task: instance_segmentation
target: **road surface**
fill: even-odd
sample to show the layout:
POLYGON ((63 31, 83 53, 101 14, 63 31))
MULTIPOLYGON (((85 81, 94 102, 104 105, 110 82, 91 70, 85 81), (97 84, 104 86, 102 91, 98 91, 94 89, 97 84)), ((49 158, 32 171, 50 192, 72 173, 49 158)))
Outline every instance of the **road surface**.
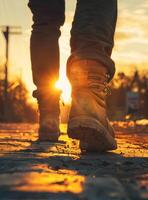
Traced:
POLYGON ((114 151, 102 154, 88 154, 82 155, 79 149, 78 141, 68 139, 66 132, 66 125, 61 125, 62 134, 58 143, 37 142, 37 124, 0 124, 0 200, 67 200, 140 200, 148 200, 148 124, 140 123, 135 124, 135 123, 131 121, 129 122, 113 122, 113 125, 116 131, 116 136, 118 143, 118 149, 114 151))

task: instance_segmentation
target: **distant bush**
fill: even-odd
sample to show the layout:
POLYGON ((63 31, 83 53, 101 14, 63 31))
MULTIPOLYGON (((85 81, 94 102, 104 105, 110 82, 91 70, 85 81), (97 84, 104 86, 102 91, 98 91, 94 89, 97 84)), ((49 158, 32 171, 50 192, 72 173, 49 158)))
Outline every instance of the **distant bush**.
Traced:
POLYGON ((35 108, 29 103, 28 102, 28 91, 22 81, 18 80, 14 82, 9 82, 8 90, 7 107, 7 113, 6 115, 4 105, 5 105, 4 90, 4 83, 1 79, 0 82, 0 121, 3 122, 7 121, 8 122, 37 122, 37 112, 35 108))

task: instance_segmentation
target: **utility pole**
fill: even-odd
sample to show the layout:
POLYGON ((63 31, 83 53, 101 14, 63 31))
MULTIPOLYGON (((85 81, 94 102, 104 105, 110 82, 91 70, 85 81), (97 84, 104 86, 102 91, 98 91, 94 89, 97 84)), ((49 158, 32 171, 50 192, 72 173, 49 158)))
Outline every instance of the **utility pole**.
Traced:
POLYGON ((8 111, 8 65, 9 49, 9 36, 10 28, 7 26, 5 31, 3 31, 4 37, 5 35, 6 45, 6 59, 4 72, 5 76, 4 81, 4 120, 6 120, 7 122, 8 118, 8 114, 9 116, 8 111))
POLYGON ((4 72, 5 76, 4 81, 4 95, 3 93, 4 97, 4 120, 7 121, 9 120, 9 109, 8 104, 9 106, 8 95, 8 89, 9 83, 8 79, 9 73, 8 65, 9 59, 9 50, 10 38, 10 34, 17 35, 17 34, 21 34, 21 32, 19 31, 11 31, 15 29, 19 30, 18 29, 20 30, 20 27, 12 26, 14 27, 10 26, 1 26, 2 30, 3 33, 6 41, 6 59, 4 72))

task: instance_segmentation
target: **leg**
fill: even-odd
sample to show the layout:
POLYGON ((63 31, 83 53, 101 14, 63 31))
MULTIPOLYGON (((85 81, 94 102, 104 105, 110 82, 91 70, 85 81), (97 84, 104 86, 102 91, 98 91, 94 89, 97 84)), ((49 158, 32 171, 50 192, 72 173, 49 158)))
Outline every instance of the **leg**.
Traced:
POLYGON ((107 84, 114 74, 115 70, 114 63, 111 58, 110 58, 113 46, 113 41, 115 29, 117 12, 117 0, 78 0, 77 5, 76 12, 71 33, 71 55, 68 61, 68 76, 72 85, 72 106, 71 108, 68 126, 68 133, 70 137, 80 140, 80 145, 81 149, 93 151, 105 151, 115 149, 117 146, 114 137, 114 131, 107 118, 106 105, 106 97, 109 92, 107 84))
POLYGON ((59 69, 59 47, 58 40, 60 36, 60 26, 63 25, 65 17, 64 15, 65 8, 65 4, 64 0, 30 0, 28 5, 32 11, 33 17, 33 21, 34 23, 32 27, 33 28, 31 38, 30 44, 31 50, 31 56, 33 79, 34 83, 37 87, 37 91, 34 91, 33 96, 37 98, 39 106, 40 117, 40 121, 39 136, 42 141, 47 139, 52 140, 57 140, 59 133, 59 98, 60 94, 54 90, 54 82, 58 79, 59 69))
POLYGON ((59 47, 58 40, 61 33, 60 32, 60 26, 63 25, 65 17, 64 14, 65 7, 64 0, 45 0, 47 1, 39 0, 30 0, 28 4, 33 14, 33 19, 34 23, 32 27, 33 28, 31 37, 31 41, 30 45, 31 49, 31 60, 32 64, 33 80, 38 89, 39 88, 46 88, 53 79, 57 79, 58 78, 59 68, 59 47))
POLYGON ((89 59, 98 61, 107 67, 108 70, 111 76, 112 77, 113 77, 115 70, 114 63, 110 57, 111 55, 114 42, 114 35, 116 23, 117 15, 117 0, 78 0, 77 3, 76 11, 71 32, 71 55, 68 61, 68 65, 72 62, 79 59, 89 59))

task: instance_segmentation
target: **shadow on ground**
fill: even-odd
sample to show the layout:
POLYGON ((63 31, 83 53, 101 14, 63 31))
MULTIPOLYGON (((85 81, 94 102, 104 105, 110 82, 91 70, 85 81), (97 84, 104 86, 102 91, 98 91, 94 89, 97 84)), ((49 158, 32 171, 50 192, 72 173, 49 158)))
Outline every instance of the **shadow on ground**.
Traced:
POLYGON ((78 147, 78 142, 74 140, 69 140, 66 135, 62 135, 59 143, 48 143, 36 142, 36 128, 22 125, 19 128, 14 126, 13 130, 7 126, 0 131, 0 200, 16 200, 20 199, 24 200, 39 199, 76 200, 74 199, 103 200, 115 200, 126 199, 141 200, 148 199, 148 165, 147 150, 144 141, 147 137, 146 133, 136 134, 133 130, 133 133, 123 132, 117 131, 117 138, 119 146, 117 151, 100 154, 90 154, 82 155, 78 147))

